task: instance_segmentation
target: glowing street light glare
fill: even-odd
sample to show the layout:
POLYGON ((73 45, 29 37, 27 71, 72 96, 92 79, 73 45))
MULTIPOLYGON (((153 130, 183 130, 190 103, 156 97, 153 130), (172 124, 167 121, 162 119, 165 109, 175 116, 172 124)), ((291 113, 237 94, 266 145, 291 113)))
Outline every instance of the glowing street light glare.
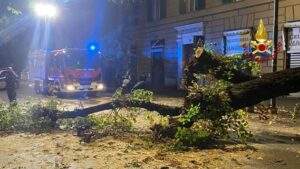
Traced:
POLYGON ((56 6, 55 6, 51 4, 45 4, 39 3, 34 6, 34 10, 37 15, 37 16, 42 17, 47 17, 51 18, 56 17, 58 12, 56 6))

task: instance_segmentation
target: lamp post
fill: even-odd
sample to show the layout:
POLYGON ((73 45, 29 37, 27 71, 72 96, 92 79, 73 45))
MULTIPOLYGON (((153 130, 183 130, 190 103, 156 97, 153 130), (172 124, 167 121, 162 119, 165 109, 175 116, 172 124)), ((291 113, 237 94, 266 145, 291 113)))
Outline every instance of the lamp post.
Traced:
MULTIPOLYGON (((47 60, 48 47, 48 43, 50 39, 50 30, 49 19, 53 19, 58 16, 58 11, 57 7, 53 4, 47 3, 38 3, 33 6, 33 8, 35 13, 38 18, 44 19, 45 27, 42 45, 39 45, 40 47, 45 53, 44 52, 45 58, 43 58, 47 60)), ((45 78, 47 80, 43 80, 43 90, 45 89, 44 86, 47 86, 48 81, 48 78, 45 78)), ((48 75, 48 71, 45 67, 44 72, 44 76, 46 77, 47 73, 48 75)))
MULTIPOLYGON (((274 46, 273 50, 274 54, 273 65, 273 72, 276 72, 277 70, 277 64, 278 48, 278 12, 279 4, 279 0, 274 0, 274 13, 273 20, 274 18, 273 23, 274 21, 273 30, 273 41, 274 46)), ((273 109, 274 111, 276 107, 276 98, 272 98, 271 103, 271 105, 273 109)))

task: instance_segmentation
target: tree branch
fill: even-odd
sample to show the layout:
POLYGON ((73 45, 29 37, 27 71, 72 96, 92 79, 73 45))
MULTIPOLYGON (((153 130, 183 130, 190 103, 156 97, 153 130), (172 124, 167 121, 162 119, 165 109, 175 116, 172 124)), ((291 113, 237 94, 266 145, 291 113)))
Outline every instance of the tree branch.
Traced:
POLYGON ((233 83, 239 83, 255 79, 258 77, 253 76, 245 71, 236 70, 231 67, 225 66, 228 64, 221 59, 221 57, 216 56, 204 50, 203 51, 203 52, 199 58, 192 57, 194 58, 189 61, 189 62, 185 69, 185 86, 191 86, 192 82, 196 80, 194 76, 194 74, 199 73, 205 74, 209 73, 210 70, 214 70, 213 75, 218 79, 225 79, 225 73, 230 71, 232 73, 232 77, 229 81, 233 83), (215 69, 218 68, 220 69, 215 69))
POLYGON ((58 113, 58 118, 66 118, 85 117, 93 113, 100 112, 106 110, 110 110, 116 108, 123 108, 130 107, 143 108, 149 111, 155 111, 159 113, 161 115, 167 116, 168 115, 173 116, 177 116, 181 114, 182 108, 180 107, 170 106, 158 104, 150 102, 136 101, 124 100, 126 101, 120 100, 117 100, 110 102, 91 107, 83 109, 77 109, 73 111, 69 111, 63 112, 58 113))

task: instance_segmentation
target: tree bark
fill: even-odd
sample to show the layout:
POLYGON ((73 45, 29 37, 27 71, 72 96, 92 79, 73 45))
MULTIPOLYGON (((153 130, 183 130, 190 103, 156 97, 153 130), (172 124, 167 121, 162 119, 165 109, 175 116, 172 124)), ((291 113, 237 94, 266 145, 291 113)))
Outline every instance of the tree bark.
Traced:
MULTIPOLYGON (((226 91, 230 98, 230 105, 234 110, 254 105, 271 98, 276 97, 287 95, 290 93, 292 93, 300 91, 300 68, 295 68, 293 69, 289 69, 272 73, 265 74, 259 78, 239 84, 235 84, 229 87, 226 91)), ((189 99, 189 103, 195 104, 199 104, 202 99, 201 93, 197 93, 189 99)))
POLYGON ((229 93, 231 100, 230 104, 234 109, 238 109, 254 105, 259 103, 262 101, 267 100, 271 98, 287 95, 290 93, 299 92, 300 90, 300 68, 294 68, 267 74, 264 75, 260 78, 250 81, 234 85, 229 89, 229 93))

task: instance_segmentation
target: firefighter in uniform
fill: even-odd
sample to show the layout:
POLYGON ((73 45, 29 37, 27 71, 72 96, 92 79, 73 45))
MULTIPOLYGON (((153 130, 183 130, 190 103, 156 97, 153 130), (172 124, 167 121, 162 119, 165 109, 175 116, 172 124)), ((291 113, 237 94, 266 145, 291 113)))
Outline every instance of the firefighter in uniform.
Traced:
POLYGON ((121 88, 120 86, 121 92, 122 94, 126 94, 130 93, 132 85, 132 79, 129 71, 128 70, 124 76, 123 75, 123 80, 121 88))
POLYGON ((146 75, 142 75, 141 77, 140 75, 140 81, 135 84, 131 90, 132 93, 134 90, 142 89, 146 90, 150 90, 150 86, 148 82, 147 81, 147 77, 146 75))
POLYGON ((5 72, 6 89, 8 98, 11 103, 17 101, 16 96, 16 88, 18 77, 18 76, 15 72, 12 67, 8 67, 5 72))

